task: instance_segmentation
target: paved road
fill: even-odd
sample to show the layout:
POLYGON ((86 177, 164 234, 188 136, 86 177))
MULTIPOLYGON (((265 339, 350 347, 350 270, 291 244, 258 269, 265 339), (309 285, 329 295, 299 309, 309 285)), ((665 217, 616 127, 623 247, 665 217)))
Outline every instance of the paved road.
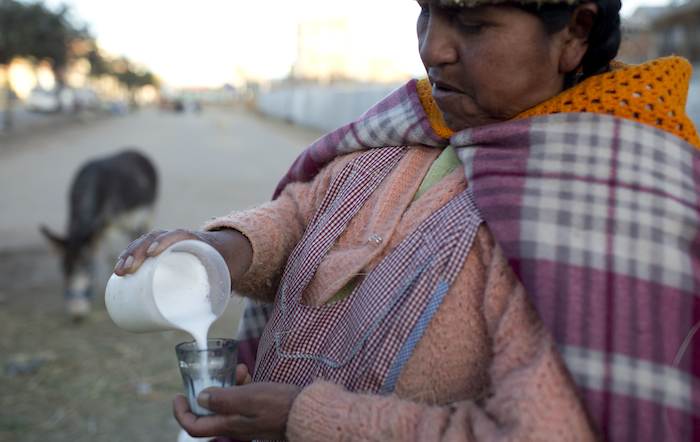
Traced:
POLYGON ((51 133, 38 133, 9 141, 0 138, 0 250, 32 248, 43 244, 36 227, 42 223, 62 232, 66 221, 68 187, 75 171, 85 160, 115 151, 125 146, 137 146, 152 157, 158 165, 162 184, 156 222, 159 228, 195 227, 208 218, 228 211, 252 206, 269 198, 276 182, 303 147, 315 139, 319 133, 258 117, 240 110, 208 109, 200 115, 188 114, 169 114, 146 110, 123 117, 116 117, 68 127, 51 133))
MULTIPOLYGON (((12 128, 8 132, 10 136, 25 136, 28 132, 46 131, 50 131, 65 125, 74 123, 78 123, 94 119, 98 115, 91 112, 78 115, 67 113, 42 113, 30 112, 23 105, 17 104, 12 112, 12 128)), ((4 110, 0 109, 0 128, 4 121, 4 110)))

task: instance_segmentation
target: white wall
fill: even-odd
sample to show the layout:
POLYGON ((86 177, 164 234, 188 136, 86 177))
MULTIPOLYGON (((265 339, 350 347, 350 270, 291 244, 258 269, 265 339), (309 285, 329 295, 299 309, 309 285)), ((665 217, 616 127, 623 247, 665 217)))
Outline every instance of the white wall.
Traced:
POLYGON ((687 111, 690 117, 695 123, 696 127, 700 128, 700 65, 695 65, 693 69, 693 79, 692 77, 690 88, 687 105, 687 111))
POLYGON ((262 113, 288 121, 292 123, 325 131, 329 131, 342 126, 356 119, 375 104, 399 86, 327 86, 309 85, 271 91, 259 94, 257 101, 257 107, 262 113))
MULTIPOLYGON (((270 115, 300 125, 318 129, 324 131, 329 131, 351 122, 399 86, 366 86, 302 86, 286 89, 282 89, 260 94, 257 100, 258 109, 265 114, 270 115)), ((687 111, 690 118, 700 129, 700 66, 695 66, 687 104, 687 111)))

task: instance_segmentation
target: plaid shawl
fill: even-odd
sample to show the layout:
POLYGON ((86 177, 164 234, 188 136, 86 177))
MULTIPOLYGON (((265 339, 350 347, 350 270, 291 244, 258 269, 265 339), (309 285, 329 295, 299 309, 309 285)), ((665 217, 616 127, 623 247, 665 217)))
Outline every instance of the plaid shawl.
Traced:
MULTIPOLYGON (((628 120, 598 114, 559 114, 465 130, 448 140, 458 150, 477 205, 556 342, 601 435, 610 440, 694 440, 700 437, 700 294, 700 150, 666 132, 628 120)), ((287 182, 309 179, 339 154, 368 148, 418 144, 438 147, 448 144, 433 133, 415 92, 415 83, 411 81, 353 123, 315 142, 296 162, 277 190, 277 195, 287 182)), ((260 333, 260 329, 242 327, 249 338, 260 333)))

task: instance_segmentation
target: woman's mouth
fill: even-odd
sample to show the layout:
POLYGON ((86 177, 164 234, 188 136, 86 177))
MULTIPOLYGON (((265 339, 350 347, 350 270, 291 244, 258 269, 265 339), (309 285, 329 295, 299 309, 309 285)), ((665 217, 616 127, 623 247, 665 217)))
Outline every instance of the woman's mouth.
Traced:
POLYGON ((461 90, 447 83, 440 81, 432 81, 432 94, 434 99, 439 102, 451 98, 455 98, 460 95, 464 94, 461 90))
POLYGON ((449 84, 439 81, 435 81, 437 82, 433 82, 433 98, 437 102, 439 106, 448 107, 447 103, 452 101, 457 100, 464 96, 464 92, 449 84))
POLYGON ((433 90, 437 90, 443 92, 462 93, 459 89, 441 81, 436 81, 432 83, 433 85, 433 90))

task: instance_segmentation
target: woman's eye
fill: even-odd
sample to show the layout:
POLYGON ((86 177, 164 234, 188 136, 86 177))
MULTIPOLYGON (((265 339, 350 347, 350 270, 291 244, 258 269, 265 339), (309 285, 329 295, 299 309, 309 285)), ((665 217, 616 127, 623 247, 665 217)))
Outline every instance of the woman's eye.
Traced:
POLYGON ((478 33, 482 31, 486 26, 487 22, 480 18, 475 16, 471 13, 462 11, 462 13, 458 12, 453 15, 454 23, 460 28, 464 31, 468 33, 478 33))
POLYGON ((482 23, 478 23, 466 21, 461 21, 461 19, 458 23, 460 29, 467 33, 471 34, 480 33, 484 29, 485 25, 482 23))
POLYGON ((483 26, 479 25, 465 25, 467 26, 463 26, 463 29, 468 32, 472 33, 476 33, 480 32, 483 28, 483 26))

